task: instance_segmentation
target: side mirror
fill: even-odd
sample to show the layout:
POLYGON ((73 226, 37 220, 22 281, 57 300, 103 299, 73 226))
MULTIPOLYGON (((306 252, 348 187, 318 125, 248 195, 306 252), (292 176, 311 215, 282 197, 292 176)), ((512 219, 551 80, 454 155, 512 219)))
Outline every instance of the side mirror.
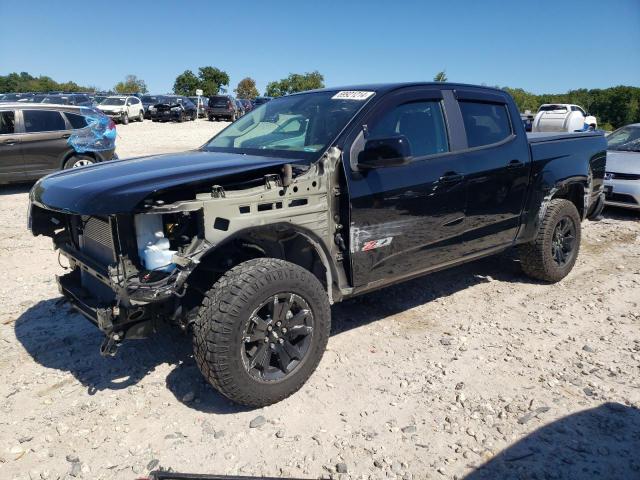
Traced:
POLYGON ((367 169, 406 165, 411 159, 411 153, 408 139, 403 135, 399 135, 393 137, 377 139, 370 139, 366 141, 365 146, 358 156, 358 168, 367 169))

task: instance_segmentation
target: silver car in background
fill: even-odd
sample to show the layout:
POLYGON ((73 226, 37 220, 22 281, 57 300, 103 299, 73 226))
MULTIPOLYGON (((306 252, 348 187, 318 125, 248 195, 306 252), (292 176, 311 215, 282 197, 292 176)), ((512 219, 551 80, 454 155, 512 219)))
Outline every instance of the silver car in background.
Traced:
POLYGON ((607 138, 608 146, 605 179, 604 183, 605 191, 606 205, 640 210, 640 123, 628 125, 612 132, 607 138))

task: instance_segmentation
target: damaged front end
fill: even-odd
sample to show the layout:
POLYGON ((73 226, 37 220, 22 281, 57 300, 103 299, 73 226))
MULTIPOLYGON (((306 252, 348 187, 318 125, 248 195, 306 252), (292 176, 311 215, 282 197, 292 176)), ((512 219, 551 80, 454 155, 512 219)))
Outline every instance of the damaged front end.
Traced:
POLYGON ((146 337, 155 330, 158 321, 169 321, 186 328, 192 311, 185 306, 184 298, 190 287, 190 278, 205 256, 220 257, 218 246, 255 228, 284 224, 298 227, 307 234, 324 268, 327 287, 334 283, 329 257, 341 259, 341 253, 333 238, 342 226, 333 205, 337 194, 336 168, 341 152, 336 148, 328 150, 318 162, 294 173, 290 164, 270 168, 271 172, 249 181, 223 183, 224 187, 213 183, 155 192, 149 195, 130 213, 87 215, 49 206, 37 200, 43 197, 37 183, 32 192, 29 216, 29 227, 34 235, 52 236, 54 246, 67 261, 69 272, 57 278, 59 289, 75 308, 96 325, 107 336, 100 350, 103 355, 114 355, 122 340, 146 337))
POLYGON ((41 234, 53 237, 54 246, 67 261, 69 273, 56 277, 59 290, 70 302, 72 306, 96 325, 106 336, 100 352, 105 355, 114 355, 117 347, 124 339, 143 338, 154 332, 157 320, 173 316, 178 308, 179 299, 185 293, 187 277, 197 264, 199 257, 208 250, 210 244, 196 234, 187 241, 179 235, 186 230, 182 225, 201 225, 196 214, 158 218, 163 223, 160 230, 176 233, 163 239, 174 245, 170 262, 175 268, 147 269, 136 245, 135 216, 122 215, 104 216, 91 216, 70 214, 51 210, 32 204, 30 211, 30 227, 35 236, 41 234))

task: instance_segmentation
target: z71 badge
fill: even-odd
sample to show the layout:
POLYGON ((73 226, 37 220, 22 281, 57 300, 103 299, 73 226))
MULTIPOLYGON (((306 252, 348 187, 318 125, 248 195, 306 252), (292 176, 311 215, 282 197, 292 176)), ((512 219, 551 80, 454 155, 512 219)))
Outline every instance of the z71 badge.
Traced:
POLYGON ((391 244, 393 237, 386 237, 386 238, 375 240, 365 242, 362 248, 363 253, 364 252, 380 248, 381 247, 387 246, 391 244))

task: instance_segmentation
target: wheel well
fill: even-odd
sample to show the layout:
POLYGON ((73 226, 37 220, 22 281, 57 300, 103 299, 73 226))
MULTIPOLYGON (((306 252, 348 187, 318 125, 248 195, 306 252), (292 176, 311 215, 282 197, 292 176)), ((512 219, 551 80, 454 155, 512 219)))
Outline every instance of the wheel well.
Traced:
POLYGON ((63 169, 67 161, 74 156, 81 155, 90 157, 96 161, 99 161, 94 152, 83 152, 81 153, 71 149, 63 155, 61 163, 60 168, 63 169))
POLYGON ((584 218, 584 185, 577 183, 573 183, 571 184, 565 185, 558 190, 553 196, 552 198, 560 198, 568 200, 572 202, 576 207, 579 213, 581 218, 584 218))
POLYGON ((188 287, 183 303, 185 318, 187 322, 191 321, 207 290, 226 272, 238 264, 254 258, 276 258, 293 263, 311 272, 321 283, 326 290, 329 288, 327 284, 327 271, 320 254, 310 239, 302 233, 292 228, 267 227, 256 231, 251 231, 233 238, 215 247, 201 259, 199 264, 191 273, 187 281, 188 287))

